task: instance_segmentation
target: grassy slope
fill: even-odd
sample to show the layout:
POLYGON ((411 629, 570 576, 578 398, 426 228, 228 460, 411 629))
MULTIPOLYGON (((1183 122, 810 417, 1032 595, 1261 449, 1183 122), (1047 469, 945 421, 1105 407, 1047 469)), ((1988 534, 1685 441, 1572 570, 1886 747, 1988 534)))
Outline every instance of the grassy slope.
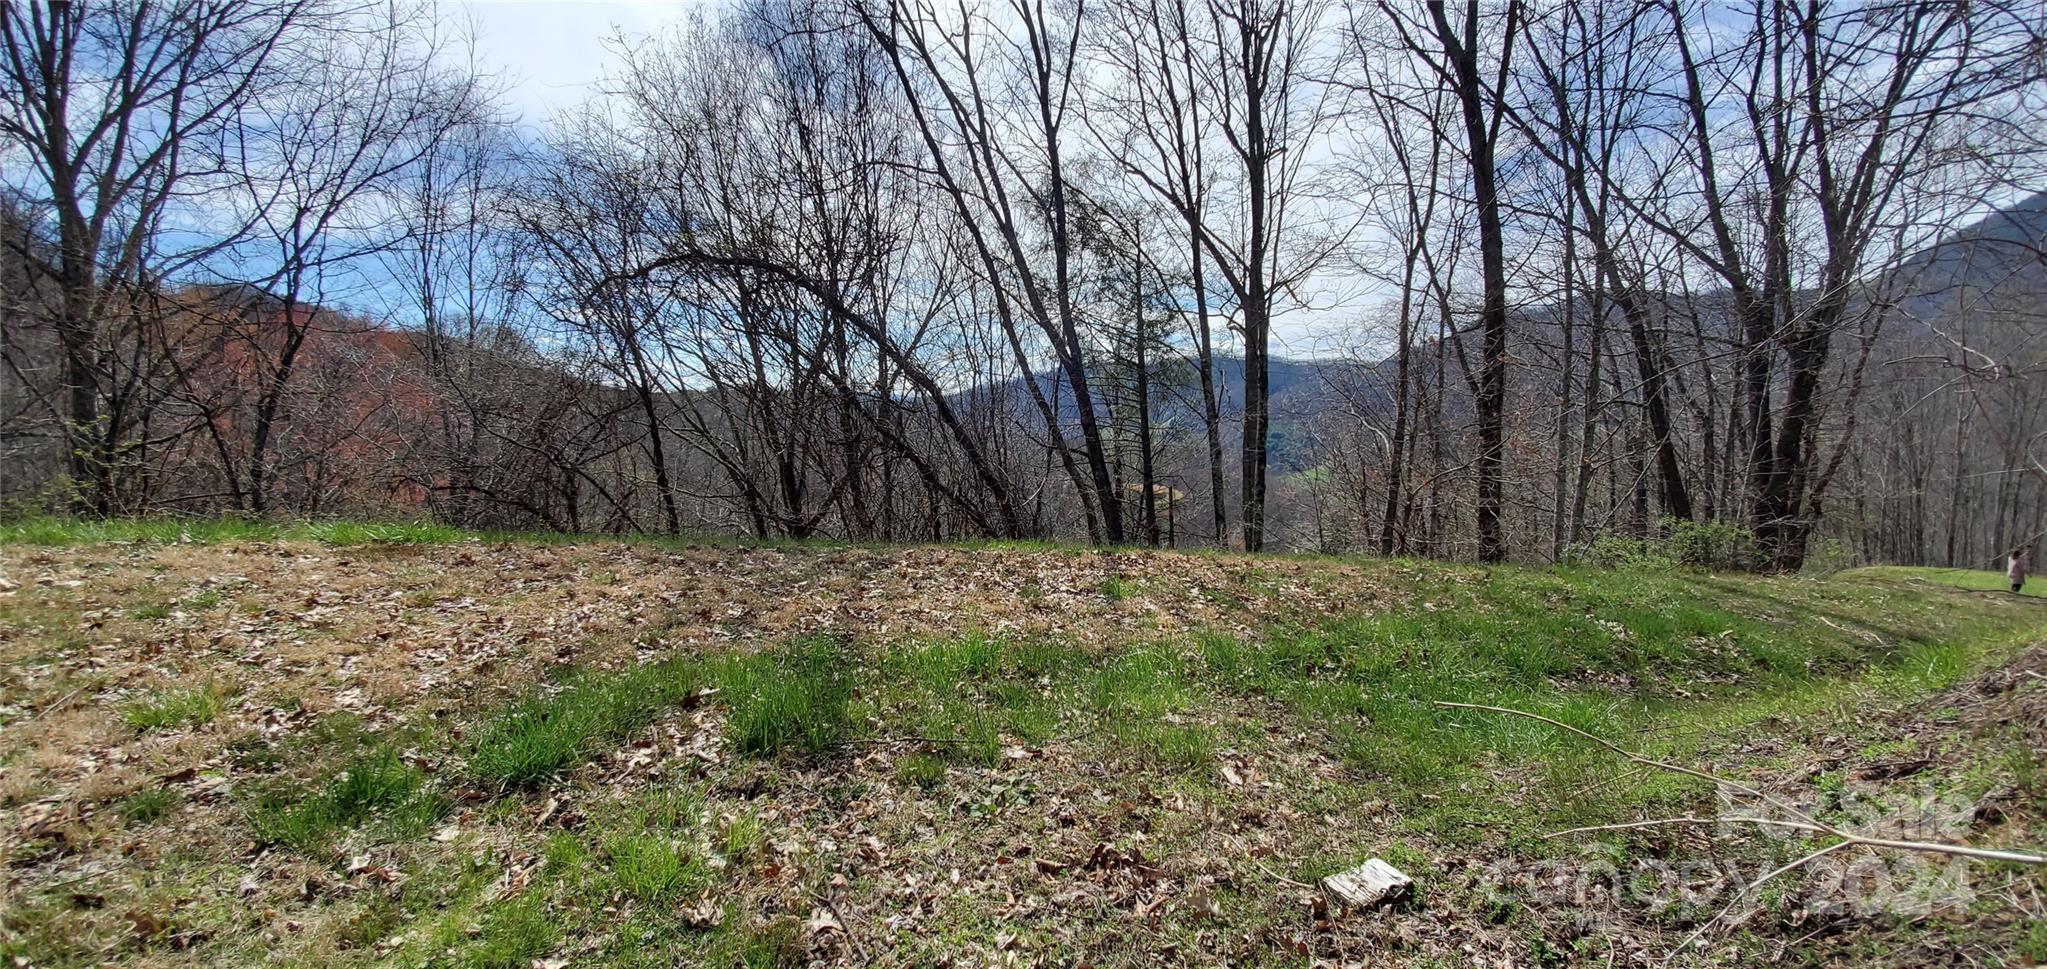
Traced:
MULTIPOLYGON (((962 953, 1112 964, 1182 961, 1457 960, 1466 945, 1519 960, 1596 963, 1665 951, 1719 905, 1554 905, 1499 877, 1549 858, 1686 859, 1706 850, 1699 838, 1656 832, 1544 840, 1563 827, 1712 810, 1705 784, 1640 771, 1532 721, 1440 709, 1432 701, 1482 702, 1539 711, 1659 756, 1702 763, 1845 814, 1863 767, 1923 754, 1922 783, 2007 805, 1986 840, 2025 840, 2042 799, 2028 738, 1899 727, 1938 696, 2038 639, 2047 616, 2029 601, 1950 590, 1957 574, 1875 569, 1825 580, 1448 566, 1398 561, 1260 570, 1202 592, 1261 612, 1250 629, 1148 635, 1142 621, 1090 641, 962 629, 951 634, 803 636, 758 649, 657 651, 653 662, 557 668, 550 687, 451 685, 378 710, 264 719, 305 698, 242 683, 254 670, 202 669, 154 686, 29 676, 24 669, 115 642, 147 641, 169 624, 225 625, 290 609, 299 589, 241 587, 107 603, 78 593, 114 581, 95 561, 107 540, 356 545, 389 559, 394 583, 431 564, 528 547, 479 545, 443 528, 32 523, 0 534, 10 578, 77 567, 83 586, 29 584, 0 604, 8 667, 1 748, 13 823, 0 949, 47 966, 99 961, 522 966, 549 957, 623 965, 829 961, 917 964, 962 953), (1420 876, 1423 895, 1400 912, 1322 922, 1293 885, 1379 854, 1420 876), (203 769, 163 772, 122 789, 56 780, 77 730, 125 756, 181 757, 203 769), (1355 611, 1262 610, 1264 585, 1288 580, 1361 595, 1355 611), (171 846, 146 873, 120 863, 120 844, 154 837, 171 846), (41 715, 82 687, 61 735, 41 715)), ((2037 953, 2047 932, 1995 906, 1917 924, 1866 918, 1816 941, 1799 921, 1759 917, 1715 942, 1755 956, 1884 958, 1963 945, 2002 959, 2037 953)), ((1091 594, 1116 617, 1183 608, 1162 579, 1108 577, 1091 594)), ((178 547, 122 548, 152 575, 178 575, 178 547)), ((581 574, 619 581, 586 545, 570 545, 581 574)), ((1053 572, 1088 560, 1083 552, 1047 551, 1030 560, 1053 572)), ((444 572, 422 607, 470 590, 444 572)), ((1993 872, 2028 891, 2032 876, 1993 872)))
MULTIPOLYGON (((1879 568, 1867 570, 1872 574, 1916 577, 1941 584, 1969 590, 1994 592, 2009 594, 2009 583, 2006 574, 2001 571, 1948 568, 1904 569, 1879 568)), ((2029 578, 2021 589, 2021 594, 2034 597, 2047 597, 2047 582, 2036 576, 2029 578)))

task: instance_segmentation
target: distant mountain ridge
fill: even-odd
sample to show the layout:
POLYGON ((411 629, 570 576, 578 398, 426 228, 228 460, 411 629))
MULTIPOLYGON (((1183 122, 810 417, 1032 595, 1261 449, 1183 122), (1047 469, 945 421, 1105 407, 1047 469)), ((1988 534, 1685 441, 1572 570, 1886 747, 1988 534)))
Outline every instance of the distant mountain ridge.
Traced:
POLYGON ((1914 319, 1930 321, 1961 313, 2042 312, 2041 296, 2047 293, 2047 190, 1999 210, 1955 232, 1904 260, 1883 287, 1897 298, 1896 309, 1914 319))
MULTIPOLYGON (((1894 310, 1914 320, 1930 322, 1960 314, 2043 313, 2047 304, 2047 190, 1996 211, 1917 251, 1878 279, 1872 289, 1893 302, 1894 310)), ((1272 358, 1268 375, 1274 417, 1272 459, 1275 474, 1305 469, 1314 459, 1302 428, 1325 423, 1332 409, 1391 415, 1392 360, 1272 358)), ((1202 434, 1202 416, 1192 360, 1181 360, 1153 382, 1152 405, 1153 424, 1167 434, 1202 434)), ((1225 450, 1234 454, 1242 414, 1243 360, 1238 356, 1219 354, 1214 357, 1225 450)), ((1530 341, 1556 342, 1559 311, 1553 306, 1523 307, 1514 320, 1514 352, 1523 352, 1530 341)), ((1078 418, 1071 394, 1055 370, 1035 374, 1040 391, 1057 403, 1062 420, 1073 422, 1078 418)), ((1092 389, 1104 414, 1113 401, 1104 373, 1095 373, 1092 389)), ((1725 305, 1724 294, 1692 294, 1693 308, 1725 305)), ((995 385, 1023 407, 1020 379, 995 385)))

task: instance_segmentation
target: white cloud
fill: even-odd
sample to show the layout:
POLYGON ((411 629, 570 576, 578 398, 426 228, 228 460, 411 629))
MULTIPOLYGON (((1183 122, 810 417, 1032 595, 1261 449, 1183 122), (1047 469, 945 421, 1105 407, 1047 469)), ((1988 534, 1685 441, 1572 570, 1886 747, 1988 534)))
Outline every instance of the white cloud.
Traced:
POLYGON ((698 10, 722 5, 711 0, 466 0, 442 8, 451 18, 472 20, 477 28, 477 52, 482 68, 501 75, 509 85, 506 102, 528 128, 539 128, 558 110, 576 105, 592 94, 597 81, 616 67, 618 59, 611 41, 621 33, 629 37, 650 35, 698 10))

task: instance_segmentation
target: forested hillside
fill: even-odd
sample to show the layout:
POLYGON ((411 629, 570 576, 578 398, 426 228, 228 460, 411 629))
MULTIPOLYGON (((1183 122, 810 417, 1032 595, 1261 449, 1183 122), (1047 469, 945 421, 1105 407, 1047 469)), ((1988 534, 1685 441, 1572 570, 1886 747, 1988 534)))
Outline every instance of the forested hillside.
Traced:
POLYGON ((762 0, 701 11, 655 35, 621 36, 590 99, 550 118, 510 118, 503 79, 477 67, 474 36, 446 11, 308 4, 11 5, 6 13, 0 273, 0 493, 15 511, 100 515, 211 513, 422 518, 473 527, 887 540, 1025 538, 1561 561, 1679 554, 1702 534, 1746 549, 1721 563, 1784 570, 1857 561, 1981 565, 2045 529, 2039 437, 2043 266, 2042 70, 2038 19, 2012 5, 1470 4, 1460 8, 1281 0, 979 9, 872 0, 762 0))
POLYGON ((869 967, 2022 966, 2047 962, 2047 599, 2029 569, 2047 532, 2047 24, 2039 1, 741 0, 713 3, 270 0, 0 0, 0 962, 14 968, 307 966, 467 969, 869 967))

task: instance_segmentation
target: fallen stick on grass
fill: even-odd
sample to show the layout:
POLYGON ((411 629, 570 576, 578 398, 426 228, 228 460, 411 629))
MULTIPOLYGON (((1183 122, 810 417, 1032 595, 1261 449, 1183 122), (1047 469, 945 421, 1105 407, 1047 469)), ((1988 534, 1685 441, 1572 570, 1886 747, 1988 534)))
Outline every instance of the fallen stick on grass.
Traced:
POLYGON ((1570 829, 1553 833, 1550 837, 1604 830, 1618 830, 1653 826, 1728 822, 1796 828, 1836 837, 1852 844, 1878 848, 1969 857, 1984 860, 2047 866, 2047 855, 1979 848, 1948 843, 1900 840, 1870 836, 1821 821, 1756 788, 1710 772, 1641 756, 1581 729, 1543 715, 1502 707, 1434 700, 1438 707, 1477 710, 1522 717, 1545 723, 1587 739, 1636 763, 1688 775, 1752 796, 1791 815, 1796 821, 1740 816, 1714 818, 1676 817, 1570 829))
POLYGON ((1795 807, 1752 786, 1707 771, 1642 756, 1584 730, 1543 715, 1505 707, 1434 700, 1436 707, 1481 711, 1532 719, 1578 736, 1618 754, 1632 762, 1705 780, 1753 797, 1789 814, 1794 820, 1747 816, 1707 817, 1685 816, 1581 827, 1554 832, 1544 837, 1559 837, 1572 834, 1663 826, 1732 823, 1791 828, 1839 839, 1769 872, 1742 887, 1730 904, 1686 938, 1671 952, 1672 957, 1689 947, 1764 883, 1841 849, 1859 847, 1934 854, 2033 865, 2047 865, 2047 856, 1938 842, 1910 841, 1869 836, 1818 820, 1795 807))

